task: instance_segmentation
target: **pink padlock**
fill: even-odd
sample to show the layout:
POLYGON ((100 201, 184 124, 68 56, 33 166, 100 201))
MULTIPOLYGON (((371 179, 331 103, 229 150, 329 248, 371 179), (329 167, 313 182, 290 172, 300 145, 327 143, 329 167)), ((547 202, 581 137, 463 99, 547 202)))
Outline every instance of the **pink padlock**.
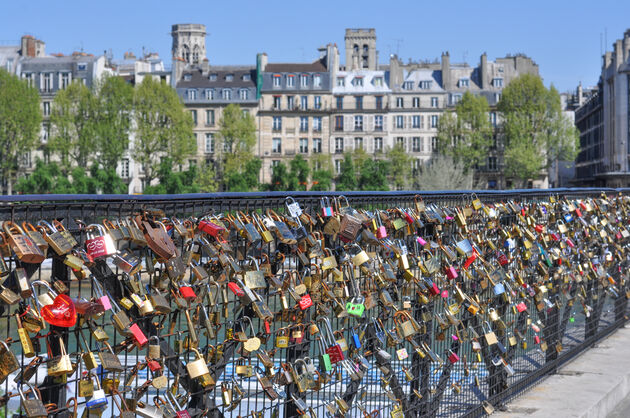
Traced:
POLYGON ((448 266, 446 269, 446 276, 451 280, 452 280, 458 277, 458 274, 454 266, 448 266))
POLYGON ((377 225, 376 232, 375 234, 378 239, 382 239, 387 237, 387 232, 386 228, 382 224, 380 216, 380 212, 377 217, 377 225))
POLYGON ((455 364, 460 359, 459 357, 456 353, 451 350, 449 350, 449 353, 448 358, 451 363, 451 364, 455 364))
POLYGON ((418 236, 416 239, 416 240, 418 243, 419 244, 423 247, 428 243, 423 239, 424 238, 418 236))

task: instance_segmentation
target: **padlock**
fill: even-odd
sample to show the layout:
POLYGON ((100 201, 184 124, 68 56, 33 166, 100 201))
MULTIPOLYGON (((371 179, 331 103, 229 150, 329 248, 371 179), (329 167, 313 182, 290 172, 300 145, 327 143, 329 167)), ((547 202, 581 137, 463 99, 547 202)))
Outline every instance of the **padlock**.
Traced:
POLYGON ((120 361, 118 357, 114 352, 110 344, 106 341, 102 343, 106 346, 106 351, 100 350, 97 353, 101 363, 102 367, 107 370, 113 372, 120 372, 124 371, 124 368, 120 361))
POLYGON ((324 197, 320 199, 321 211, 321 216, 324 218, 331 217, 335 215, 333 208, 328 197, 324 197))
POLYGON ((381 216, 381 212, 379 210, 376 215, 376 227, 375 234, 378 239, 383 239, 387 237, 387 231, 386 227, 382 224, 381 216))
POLYGON ((186 368, 190 377, 194 379, 198 378, 210 373, 207 365, 203 357, 195 347, 190 349, 196 353, 196 359, 192 361, 187 363, 186 368))
MULTIPOLYGON (((0 339, 0 384, 4 383, 7 377, 12 373, 19 369, 20 369, 20 364, 14 353, 10 349, 6 342, 0 339)), ((24 379, 25 382, 29 379, 24 379)))
POLYGON ((98 378, 95 373, 91 373, 91 377, 96 381, 97 385, 97 389, 94 390, 92 395, 90 399, 86 403, 86 407, 89 409, 98 409, 104 406, 108 403, 105 392, 101 386, 100 380, 98 378))
POLYGON ((449 356, 448 354, 448 358, 451 364, 455 364, 460 359, 458 355, 452 350, 448 350, 449 356))
POLYGON ((104 226, 99 224, 91 224, 86 229, 87 237, 86 235, 85 247, 87 254, 93 259, 106 258, 116 253, 116 246, 110 235, 107 232, 104 226))
POLYGON ((38 246, 32 241, 18 225, 10 221, 3 221, 3 228, 7 242, 19 260, 28 263, 41 264, 45 258, 45 256, 38 246))
POLYGON ((360 318, 363 314, 365 310, 365 303, 364 305, 365 298, 362 296, 357 296, 352 298, 352 300, 346 303, 346 310, 348 314, 360 318))
POLYGON ((20 396, 21 404, 24 410, 25 415, 29 418, 45 418, 49 415, 43 403, 41 395, 39 389, 28 383, 25 384, 30 387, 33 398, 29 400, 24 393, 22 389, 22 384, 18 385, 18 391, 20 396))

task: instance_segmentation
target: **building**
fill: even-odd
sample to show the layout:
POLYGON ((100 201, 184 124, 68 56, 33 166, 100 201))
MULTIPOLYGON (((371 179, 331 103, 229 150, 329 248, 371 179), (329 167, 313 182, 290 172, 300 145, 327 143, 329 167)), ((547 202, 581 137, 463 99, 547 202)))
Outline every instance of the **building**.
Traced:
POLYGON ((257 117, 258 141, 256 153, 263 161, 260 181, 264 183, 271 181, 272 167, 282 162, 287 163, 297 154, 302 154, 307 160, 310 156, 330 152, 330 118, 332 107, 332 81, 339 66, 339 57, 336 45, 329 44, 325 47, 319 48, 319 58, 311 63, 268 63, 268 56, 264 53, 258 56, 259 88, 259 109, 257 117))
POLYGON ((613 45, 613 50, 605 52, 602 62, 602 68, 597 91, 592 97, 576 110, 576 125, 580 133, 580 152, 576 161, 576 173, 575 184, 581 186, 630 187, 630 28, 624 32, 623 39, 617 39, 613 45))
POLYGON ((125 52, 122 60, 115 60, 108 57, 108 61, 107 66, 111 69, 112 73, 121 77, 134 86, 142 82, 145 77, 150 76, 156 80, 160 80, 171 85, 171 71, 165 68, 164 62, 157 53, 144 53, 141 57, 137 58, 133 52, 125 52))

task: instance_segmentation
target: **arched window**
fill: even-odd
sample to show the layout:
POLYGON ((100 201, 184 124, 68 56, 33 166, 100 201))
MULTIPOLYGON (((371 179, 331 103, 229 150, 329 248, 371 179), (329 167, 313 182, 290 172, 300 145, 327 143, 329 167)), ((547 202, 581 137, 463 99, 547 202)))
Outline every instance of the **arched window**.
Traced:
POLYGON ((358 44, 354 44, 353 49, 355 53, 358 53, 359 52, 359 48, 358 44))
POLYGON ((188 46, 189 45, 183 45, 183 51, 182 58, 183 58, 185 62, 189 63, 190 61, 190 50, 188 46))
POLYGON ((199 46, 197 45, 196 44, 193 50, 193 59, 192 63, 194 64, 198 64, 199 62, 199 54, 200 56, 199 50, 199 46))

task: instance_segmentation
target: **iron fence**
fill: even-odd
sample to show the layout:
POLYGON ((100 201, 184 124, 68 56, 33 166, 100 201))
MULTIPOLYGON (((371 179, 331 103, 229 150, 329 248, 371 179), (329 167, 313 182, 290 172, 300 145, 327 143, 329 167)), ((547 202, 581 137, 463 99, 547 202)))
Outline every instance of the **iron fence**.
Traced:
MULTIPOLYGON (((328 373, 317 373, 316 387, 303 393, 295 383, 274 387, 285 393, 273 401, 268 397, 255 376, 245 377, 236 373, 236 366, 244 364, 262 365, 259 358, 239 355, 240 345, 230 334, 255 331, 270 354, 276 373, 282 373, 282 364, 309 357, 320 371, 321 346, 307 327, 295 327, 296 321, 308 325, 317 320, 315 312, 277 315, 269 325, 231 294, 218 304, 206 303, 206 309, 220 317, 215 335, 204 334, 193 317, 192 331, 182 308, 167 315, 143 317, 129 314, 147 336, 159 336, 166 384, 159 388, 151 387, 137 399, 149 406, 155 397, 171 389, 180 396, 192 416, 300 416, 295 397, 303 400, 316 416, 387 416, 399 408, 405 417, 482 416, 489 405, 502 405, 627 322, 626 257, 608 266, 606 273, 616 285, 615 292, 591 279, 579 285, 563 273, 561 264, 549 269, 549 294, 540 310, 534 298, 523 300, 526 310, 515 309, 516 302, 494 298, 491 306, 506 326, 504 332, 489 318, 488 305, 484 314, 473 315, 461 306, 454 315, 459 324, 440 324, 451 300, 440 295, 424 303, 401 290, 405 282, 401 275, 378 289, 389 293, 397 307, 405 307, 425 329, 403 344, 390 345, 383 341, 373 319, 380 318, 385 330, 394 328, 392 309, 379 300, 363 319, 329 313, 333 329, 339 331, 362 364, 353 370, 340 367, 328 373), (200 349, 216 382, 209 390, 189 377, 185 365, 196 358, 194 352, 183 347, 191 331, 198 333, 200 349), (286 330, 303 332, 284 347, 277 347, 276 336, 286 330), (500 347, 485 342, 486 320, 494 324, 500 347), (233 400, 237 386, 243 393, 240 400, 226 403, 223 391, 230 391, 233 400), (482 349, 477 351, 470 343, 476 333, 482 349), (360 337, 361 350, 351 341, 355 334, 360 337), (446 357, 455 352, 460 360, 452 363, 446 357), (344 414, 339 399, 343 399, 350 409, 344 414), (244 317, 252 318, 252 328, 242 321, 244 317), (426 344, 425 349, 413 350, 415 344, 426 344), (514 330, 525 330, 517 341, 514 330), (406 344, 408 355, 397 353, 406 344), (383 349, 389 356, 374 354, 383 349), (337 413, 326 407, 334 403, 337 413)), ((87 235, 80 223, 90 224, 129 216, 149 210, 184 219, 209 214, 244 213, 284 210, 286 193, 217 194, 162 196, 0 196, 0 220, 20 223, 59 220, 82 244, 87 235)), ((117 374, 98 368, 98 380, 111 386, 119 379, 118 389, 127 397, 159 375, 146 368, 132 375, 132 368, 145 360, 146 348, 128 344, 128 338, 120 334, 106 314, 95 323, 107 332, 125 371, 117 374)), ((460 207, 471 204, 474 192, 344 192, 351 207, 370 211, 412 207, 419 194, 427 206, 460 207)), ((13 255, 4 257, 11 272, 3 286, 15 289, 15 268, 23 266, 31 279, 58 280, 66 284, 72 297, 88 299, 99 295, 91 279, 76 280, 63 258, 53 255, 40 265, 21 264, 13 255)), ((579 199, 626 194, 626 189, 557 189, 549 190, 477 191, 475 196, 488 206, 513 201, 525 206, 549 201, 550 197, 579 199)), ((77 356, 77 371, 65 377, 51 377, 41 365, 30 381, 39 387, 52 417, 72 416, 66 401, 79 393, 83 364, 77 356)), ((87 323, 81 323, 72 329, 50 326, 32 337, 37 353, 49 359, 60 353, 60 338, 69 353, 85 352, 79 332, 86 334, 87 346, 96 351, 99 345, 87 323)), ((242 267, 249 262, 246 256, 285 252, 286 258, 272 267, 276 275, 305 267, 294 250, 284 248, 277 240, 254 248, 240 234, 231 234, 232 256, 242 267)), ((411 249, 416 236, 453 245, 462 238, 456 223, 450 222, 439 225, 427 223, 403 238, 411 249)), ((31 361, 21 350, 13 305, 0 304, 0 325, 23 370, 31 361)), ((123 272, 109 262, 100 261, 89 269, 114 299, 120 301, 123 272)), ((314 213, 320 210, 322 198, 337 198, 341 193, 295 192, 291 194, 305 211, 314 213)), ((12 374, 3 385, 5 416, 20 413, 15 380, 12 374)), ((587 241, 576 243, 584 252, 574 252, 565 261, 578 264, 590 259, 583 253, 592 250, 591 258, 601 256, 602 249, 587 241)), ((473 274, 460 282, 466 294, 488 295, 492 288, 480 287, 480 278, 473 274)), ((146 257, 140 274, 150 289, 161 276, 161 267, 149 268, 146 257)), ((282 310, 282 294, 269 289, 259 291, 272 311, 282 310)), ((501 212, 493 231, 519 223, 517 212, 501 212)), ((467 226, 472 234, 481 234, 490 227, 483 217, 472 218, 467 226)), ((120 414, 111 395, 103 416, 120 414)), ((340 246, 340 240, 324 239, 331 250, 340 246)), ((376 252, 375 244, 365 244, 365 250, 376 252)), ((85 407, 85 399, 78 398, 79 411, 85 407)), ((513 260, 511 269, 526 269, 513 260)), ((422 275, 419 265, 412 270, 418 276, 422 275)), ((540 223, 548 220, 548 214, 539 216, 540 223)), ((200 262, 212 257, 204 254, 200 262)), ((363 274, 357 280, 368 280, 363 274)))

